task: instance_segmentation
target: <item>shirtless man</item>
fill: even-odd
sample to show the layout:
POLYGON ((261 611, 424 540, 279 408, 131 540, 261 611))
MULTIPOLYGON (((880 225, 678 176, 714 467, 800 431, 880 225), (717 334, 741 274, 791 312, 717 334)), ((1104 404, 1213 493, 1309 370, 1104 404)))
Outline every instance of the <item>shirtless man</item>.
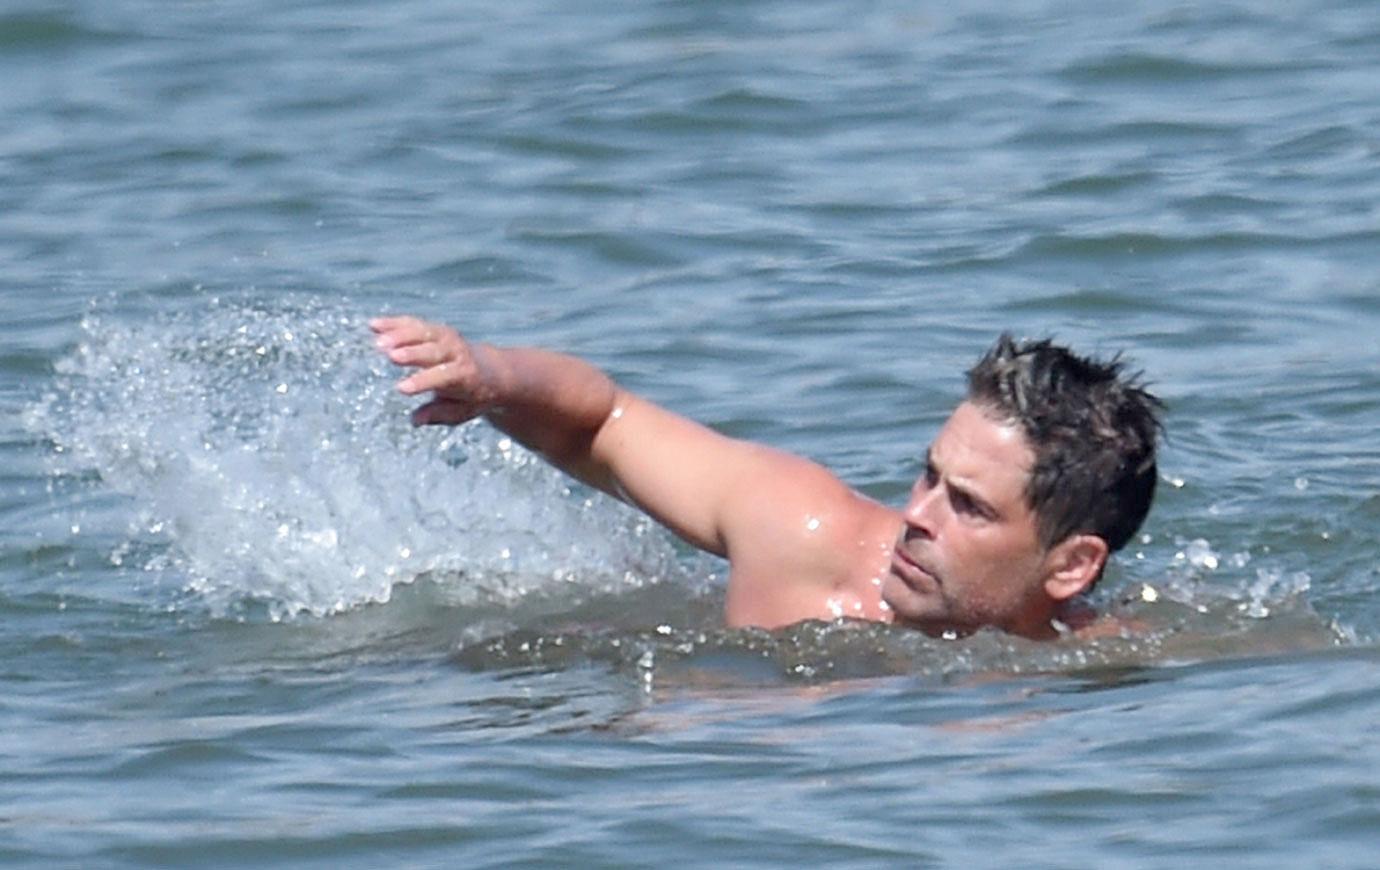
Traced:
POLYGON ((814 462, 769 447, 724 436, 622 389, 598 369, 576 358, 538 349, 504 348, 469 342, 451 328, 406 316, 372 320, 377 346, 393 363, 415 369, 397 385, 407 395, 432 394, 413 414, 414 424, 455 425, 480 416, 579 480, 637 506, 691 544, 730 561, 725 620, 732 626, 777 627, 808 619, 856 618, 910 625, 931 634, 966 633, 987 625, 1031 638, 1048 638, 1088 620, 1076 599, 1100 578, 1109 555, 1129 541, 1148 513, 1157 478, 1155 458, 1159 402, 1117 363, 1080 358, 1047 341, 1017 343, 1004 334, 969 374, 968 396, 953 412, 928 449, 924 470, 901 511, 864 497, 814 462))

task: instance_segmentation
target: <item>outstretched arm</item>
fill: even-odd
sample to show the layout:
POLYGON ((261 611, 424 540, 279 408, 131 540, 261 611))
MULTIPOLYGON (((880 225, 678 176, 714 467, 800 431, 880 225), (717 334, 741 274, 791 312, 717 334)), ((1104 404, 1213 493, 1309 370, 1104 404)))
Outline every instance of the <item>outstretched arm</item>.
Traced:
POLYGON ((393 362, 416 370, 398 383, 399 390, 408 395, 431 393, 431 399, 413 412, 413 423, 455 425, 480 415, 563 470, 590 485, 639 506, 692 544, 720 555, 728 555, 723 532, 723 505, 731 499, 719 459, 742 452, 735 442, 620 389, 606 374, 578 358, 539 349, 503 348, 468 341, 449 327, 409 317, 372 320, 378 346, 393 362))
POLYGON ((415 424, 458 424, 479 415, 580 480, 640 507, 690 543, 718 555, 752 557, 768 542, 787 543, 797 525, 804 529, 806 512, 815 515, 853 499, 852 492, 823 468, 801 458, 752 443, 729 438, 623 390, 598 369, 574 357, 536 349, 496 347, 467 341, 451 328, 409 317, 372 320, 379 348, 396 364, 416 369, 398 384, 406 395, 433 394, 414 414, 415 424))

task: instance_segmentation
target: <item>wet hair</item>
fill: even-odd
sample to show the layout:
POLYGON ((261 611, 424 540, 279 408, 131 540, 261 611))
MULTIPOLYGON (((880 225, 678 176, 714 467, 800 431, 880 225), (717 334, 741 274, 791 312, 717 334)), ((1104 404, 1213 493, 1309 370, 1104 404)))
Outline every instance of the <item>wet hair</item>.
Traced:
POLYGON ((1108 360, 1081 357, 1047 339, 1018 342, 1005 332, 968 374, 968 400, 1004 422, 1019 425, 1036 457, 1026 485, 1026 501, 1037 517, 1037 537, 1047 549, 1074 534, 1095 534, 1104 540, 1112 552, 1121 549, 1135 533, 1149 512, 1157 481, 1156 442, 1162 428, 1158 418, 1163 403, 1144 387, 1141 372, 1128 372, 1120 355, 1108 360))

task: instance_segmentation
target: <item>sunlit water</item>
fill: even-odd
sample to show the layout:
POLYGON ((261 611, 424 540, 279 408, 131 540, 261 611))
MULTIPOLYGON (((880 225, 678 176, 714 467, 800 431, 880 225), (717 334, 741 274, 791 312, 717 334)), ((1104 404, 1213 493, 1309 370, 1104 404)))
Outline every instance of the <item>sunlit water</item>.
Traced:
POLYGON ((32 866, 480 866, 513 861, 600 865, 793 863, 1090 866, 1374 866, 1380 823, 1380 758, 1370 731, 1379 713, 1380 448, 1380 10, 1363 2, 1137 12, 1043 3, 925 8, 899 3, 434 4, 34 4, 0 5, 0 443, 0 861, 32 866), (987 632, 953 642, 877 625, 807 623, 774 633, 722 627, 722 567, 615 502, 572 484, 484 425, 413 431, 391 367, 372 350, 365 321, 380 310, 438 315, 487 340, 552 345, 592 358, 634 389, 725 431, 806 453, 885 502, 905 497, 924 446, 961 392, 961 374, 1002 328, 1131 356, 1170 404, 1159 501, 1141 536, 1121 554, 1093 600, 1132 627, 1120 636, 1039 644, 987 632))

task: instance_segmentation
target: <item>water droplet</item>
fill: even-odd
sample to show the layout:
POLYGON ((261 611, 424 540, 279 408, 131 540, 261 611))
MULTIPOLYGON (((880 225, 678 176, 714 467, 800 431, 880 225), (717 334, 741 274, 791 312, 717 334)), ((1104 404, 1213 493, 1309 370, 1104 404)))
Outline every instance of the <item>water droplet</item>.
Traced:
POLYGON ((1175 557, 1177 561, 1186 561, 1193 566, 1210 570, 1215 570, 1219 564, 1219 556, 1211 548, 1208 542, 1204 539, 1199 538, 1189 542, 1183 551, 1178 552, 1175 557))

